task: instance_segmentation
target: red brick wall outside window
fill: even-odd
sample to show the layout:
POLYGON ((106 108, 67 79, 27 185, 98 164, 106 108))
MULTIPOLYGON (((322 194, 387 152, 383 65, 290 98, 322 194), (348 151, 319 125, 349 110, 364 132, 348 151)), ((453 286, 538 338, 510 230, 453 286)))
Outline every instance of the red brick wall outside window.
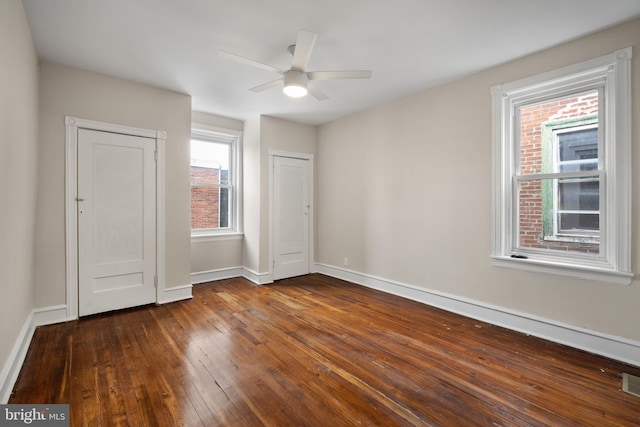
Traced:
POLYGON ((198 185, 220 184, 220 170, 215 168, 191 166, 191 229, 211 229, 220 227, 219 209, 220 201, 220 188, 203 186, 199 187, 198 185))
MULTIPOLYGON (((520 107, 520 161, 522 174, 533 174, 553 171, 544 169, 553 162, 553 152, 550 141, 543 141, 544 126, 548 128, 555 123, 567 122, 571 119, 581 120, 581 118, 598 116, 598 95, 596 91, 591 93, 565 98, 561 98, 538 104, 520 107)), ((577 241, 570 242, 559 239, 549 238, 549 233, 544 231, 544 220, 543 185, 541 180, 521 181, 519 208, 519 223, 520 227, 519 248, 538 248, 560 250, 566 250, 589 253, 599 253, 599 243, 588 243, 577 241)), ((551 219, 552 213, 547 212, 547 217, 551 219)), ((547 210, 549 205, 547 201, 547 210)))

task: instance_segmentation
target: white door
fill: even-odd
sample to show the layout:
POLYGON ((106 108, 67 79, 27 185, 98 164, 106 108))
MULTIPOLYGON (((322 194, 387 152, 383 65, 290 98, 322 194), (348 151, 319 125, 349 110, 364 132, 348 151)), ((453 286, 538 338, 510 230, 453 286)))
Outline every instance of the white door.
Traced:
POLYGON ((80 316, 152 303, 156 301, 154 280, 156 273, 156 222, 155 139, 92 130, 78 129, 78 282, 79 314, 80 316))
POLYGON ((307 274, 310 272, 310 250, 309 235, 310 231, 309 166, 308 160, 274 156, 273 189, 274 216, 273 221, 274 247, 274 280, 307 274))

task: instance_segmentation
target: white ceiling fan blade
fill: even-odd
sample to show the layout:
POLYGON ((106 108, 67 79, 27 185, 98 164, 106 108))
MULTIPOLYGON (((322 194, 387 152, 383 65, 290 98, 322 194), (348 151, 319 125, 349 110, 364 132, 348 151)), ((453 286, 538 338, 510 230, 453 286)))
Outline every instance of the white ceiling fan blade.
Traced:
POLYGON ((298 33, 291 68, 300 71, 305 71, 307 67, 309 60, 317 39, 317 34, 303 30, 298 33))
POLYGON ((250 91, 257 92, 263 91, 280 85, 283 79, 278 79, 273 81, 254 87, 249 89, 250 91))
POLYGON ((261 63, 257 61, 246 58, 230 53, 223 51, 218 51, 218 55, 225 58, 230 59, 243 64, 259 68, 267 71, 279 73, 281 74, 284 73, 284 70, 265 64, 261 63))
POLYGON ((372 74, 371 70, 354 70, 352 71, 318 71, 308 72, 307 75, 309 80, 327 80, 350 79, 367 79, 371 78, 372 74))
POLYGON ((308 92, 314 97, 318 100, 320 101, 329 99, 329 97, 321 90, 316 86, 308 82, 307 86, 308 92))

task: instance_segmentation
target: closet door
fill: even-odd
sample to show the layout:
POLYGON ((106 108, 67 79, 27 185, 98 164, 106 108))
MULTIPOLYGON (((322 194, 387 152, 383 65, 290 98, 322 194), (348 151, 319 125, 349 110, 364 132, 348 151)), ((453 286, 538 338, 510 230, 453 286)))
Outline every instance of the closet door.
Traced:
POLYGON ((156 188, 155 139, 93 130, 78 129, 78 188, 77 207, 78 229, 78 292, 80 316, 152 303, 156 301, 155 283, 156 269, 156 188))
POLYGON ((307 274, 310 272, 310 233, 309 160, 275 156, 274 161, 273 198, 274 206, 273 230, 274 238, 274 280, 307 274))

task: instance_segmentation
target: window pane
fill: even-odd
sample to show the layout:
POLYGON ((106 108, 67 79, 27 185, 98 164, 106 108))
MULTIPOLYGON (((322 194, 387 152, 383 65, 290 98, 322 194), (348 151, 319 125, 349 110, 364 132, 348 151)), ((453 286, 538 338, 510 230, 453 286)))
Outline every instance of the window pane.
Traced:
POLYGON ((559 141, 559 158, 561 162, 572 160, 598 159, 598 141, 597 128, 590 128, 588 129, 581 129, 568 131, 559 133, 558 137, 559 141))
POLYGON ((583 213, 559 213, 559 228, 562 233, 579 234, 587 230, 594 231, 599 231, 599 214, 583 213))
POLYGON ((557 132, 558 144, 558 172, 570 172, 594 170, 598 169, 598 131, 597 127, 582 128, 578 127, 572 127, 557 132))
POLYGON ((594 212, 583 207, 592 207, 594 198, 598 198, 597 191, 595 197, 591 190, 598 188, 598 182, 589 177, 589 181, 582 182, 558 183, 557 179, 519 181, 517 233, 518 237, 517 248, 559 250, 557 251, 599 254, 599 216, 597 203, 594 212), (560 197, 553 195, 559 191, 553 187, 559 187, 567 210, 559 210, 558 206, 560 197), (575 204, 578 208, 570 209, 569 194, 576 200, 575 204), (581 185, 586 187, 584 202, 580 197, 582 192, 581 185), (577 187, 577 195, 571 192, 576 192, 577 187))
POLYGON ((198 140, 191 140, 191 229, 208 229, 229 228, 230 211, 229 188, 224 187, 229 185, 230 144, 198 140))
POLYGON ((211 168, 220 170, 217 184, 229 184, 230 148, 230 144, 198 140, 191 140, 191 166, 211 168))
POLYGON ((595 160, 579 160, 575 161, 563 162, 558 165, 558 172, 573 172, 586 171, 597 170, 598 166, 597 159, 595 160))
MULTIPOLYGON (((544 231, 550 227, 545 226, 545 217, 553 213, 550 207, 543 206, 543 186, 549 187, 540 180, 520 181, 519 196, 519 246, 526 248, 539 248, 543 243, 544 231)), ((548 198, 549 190, 547 187, 544 191, 548 198)))
POLYGON ((220 226, 218 211, 219 205, 219 188, 205 187, 198 187, 192 186, 191 191, 191 225, 192 229, 202 229, 219 228, 220 226))
POLYGON ((229 211, 230 206, 229 193, 229 188, 220 188, 220 211, 219 224, 220 228, 227 228, 230 226, 229 221, 230 212, 229 211))
POLYGON ((559 180, 558 187, 558 210, 582 210, 599 211, 599 181, 592 178, 584 179, 559 180))
POLYGON ((594 90, 589 92, 556 98, 540 103, 525 105, 518 108, 519 126, 519 146, 520 150, 519 163, 520 167, 519 174, 525 175, 529 174, 559 172, 592 170, 597 169, 598 161, 598 137, 597 120, 599 108, 599 98, 598 91, 594 90), (557 135, 558 143, 553 140, 557 135))

